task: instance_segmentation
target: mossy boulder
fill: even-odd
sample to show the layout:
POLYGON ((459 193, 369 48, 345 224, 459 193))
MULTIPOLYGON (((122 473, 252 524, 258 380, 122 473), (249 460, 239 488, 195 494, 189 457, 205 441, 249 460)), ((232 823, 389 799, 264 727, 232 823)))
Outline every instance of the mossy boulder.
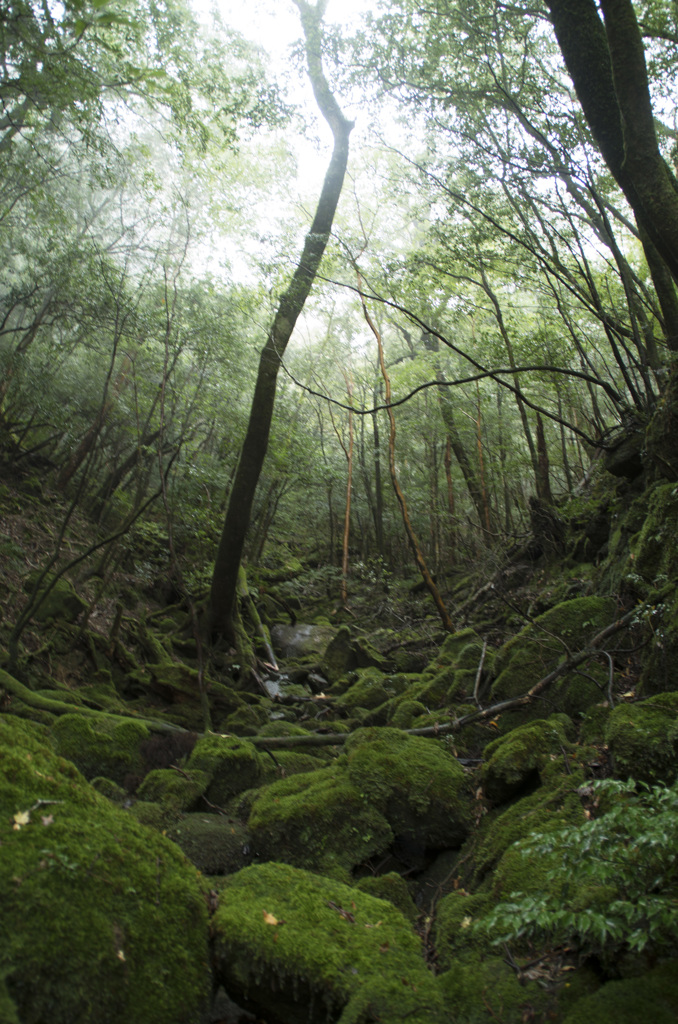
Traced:
POLYGON ((51 730, 57 752, 63 757, 73 762, 86 778, 91 779, 97 776, 104 776, 123 786, 127 775, 137 777, 143 774, 143 759, 140 752, 141 744, 150 737, 149 729, 142 723, 131 720, 126 721, 102 713, 95 718, 75 714, 63 714, 54 724, 51 730))
POLYGON ((167 836, 180 847, 186 856, 198 869, 201 873, 208 875, 221 875, 233 873, 250 863, 250 839, 247 829, 238 821, 219 814, 191 813, 183 816, 179 822, 167 831, 167 836))
MULTIPOLYGON (((566 656, 568 651, 575 652, 580 649, 617 616, 617 605, 613 598, 586 596, 562 602, 538 617, 504 645, 496 655, 495 666, 496 677, 491 689, 492 700, 496 701, 521 695, 554 669, 566 656)), ((595 692, 591 699, 600 699, 595 692)))
POLYGON ((484 915, 491 905, 487 894, 476 894, 472 895, 460 890, 445 895, 437 904, 434 927, 434 936, 438 967, 442 971, 452 967, 459 955, 466 955, 471 952, 489 953, 491 949, 490 940, 484 932, 474 927, 478 919, 484 915))
POLYGON ((616 774, 623 778, 630 778, 652 784, 660 782, 671 785, 678 773, 678 693, 671 692, 652 697, 641 703, 619 705, 613 709, 606 723, 605 738, 609 748, 616 774))
POLYGON ((138 799, 164 804, 178 811, 188 811, 195 807, 200 798, 206 790, 210 780, 208 773, 195 769, 178 771, 174 769, 155 769, 148 773, 139 786, 136 793, 138 799))
POLYGON ((383 672, 388 672, 390 666, 388 660, 379 653, 368 641, 361 637, 353 639, 348 626, 342 626, 327 646, 321 662, 321 673, 331 684, 335 683, 345 675, 357 669, 373 667, 383 672))
POLYGON ((471 800, 463 770, 443 743, 432 739, 409 736, 395 729, 360 729, 346 743, 348 775, 353 785, 371 804, 382 812, 396 835, 418 842, 427 848, 459 847, 468 833, 471 819, 471 800))
POLYGON ((71 763, 52 753, 48 732, 33 724, 4 715, 0 720, 0 889, 3 895, 0 922, 0 972, 7 990, 0 999, 14 1004, 18 1021, 57 1024, 98 1021, 116 1024, 143 1021, 147 1024, 197 1024, 210 997, 207 909, 196 871, 172 842, 143 827, 96 792, 71 763))
POLYGON ((252 736, 257 735, 259 730, 268 720, 268 713, 266 709, 258 705, 244 704, 220 722, 219 729, 220 733, 232 733, 236 736, 252 736))
POLYGON ((343 676, 358 667, 358 658, 351 640, 350 629, 346 626, 342 626, 327 646, 321 662, 321 671, 323 675, 331 684, 336 682, 343 676))
POLYGON ((351 714, 360 709, 372 710, 385 704, 395 693, 394 687, 390 686, 388 678, 380 671, 373 667, 362 669, 351 674, 351 686, 336 699, 336 708, 351 714))
POLYGON ((572 723, 563 715, 553 715, 548 719, 534 721, 515 728, 505 736, 500 737, 488 744, 484 752, 485 761, 480 774, 486 797, 495 803, 505 803, 524 791, 541 785, 544 768, 553 760, 567 761, 570 745, 567 732, 572 730, 572 723))
POLYGON ((489 1024, 500 1020, 504 1024, 523 1024, 527 1021, 558 1021, 562 1008, 569 1008, 577 998, 597 985, 592 973, 583 970, 569 976, 566 985, 556 992, 552 985, 540 986, 537 980, 529 981, 524 978, 519 981, 515 971, 499 956, 485 958, 472 955, 454 963, 453 967, 437 978, 438 987, 446 1006, 451 1011, 450 1020, 455 1024, 489 1024))
POLYGON ((461 653, 469 644, 482 643, 476 632, 470 628, 466 628, 446 637, 434 661, 429 665, 428 670, 431 674, 436 674, 443 667, 456 667, 461 653))
MULTIPOLYGON (((46 622, 52 620, 61 620, 73 623, 87 609, 87 602, 78 595, 70 581, 63 577, 59 578, 48 593, 47 589, 53 578, 48 575, 42 584, 37 596, 38 604, 32 614, 33 619, 39 622, 46 622)), ((32 573, 26 582, 24 589, 31 592, 38 578, 38 573, 32 573)))
POLYGON ((328 874, 337 873, 348 880, 350 870, 372 856, 384 852, 393 840, 393 833, 385 817, 351 781, 346 770, 346 758, 339 758, 332 766, 279 781, 264 788, 254 799, 248 823, 255 855, 263 860, 276 860, 328 874))
POLYGON ((211 803, 221 808, 235 795, 259 785, 263 776, 262 757, 251 743, 234 737, 211 734, 198 739, 186 766, 188 772, 206 773, 210 781, 205 795, 211 803))
POLYGON ((411 896, 407 883, 397 872, 392 871, 384 875, 366 876, 356 882, 356 888, 375 897, 392 903, 404 916, 411 923, 417 920, 419 912, 411 896))
POLYGON ((650 1021, 654 1024, 674 1024, 678 1017, 678 961, 674 959, 657 967, 638 977, 608 982, 596 991, 578 1000, 564 1018, 563 1024, 635 1024, 639 1021, 650 1021))
POLYGON ((378 1020, 385 1024, 406 1020, 410 1024, 440 1024, 445 1018, 434 980, 424 964, 419 941, 402 915, 391 904, 341 883, 281 864, 271 863, 247 867, 231 878, 220 894, 220 904, 213 919, 215 977, 240 1004, 248 1006, 265 1018, 270 1015, 289 1024, 326 1024, 327 1019, 346 1024, 378 1020))
POLYGON ((581 799, 577 791, 584 781, 584 775, 580 769, 554 780, 549 780, 549 784, 505 807, 484 816, 477 831, 469 842, 468 854, 473 866, 473 883, 476 887, 494 870, 504 854, 517 842, 535 832, 551 832, 571 825, 575 826, 583 824, 585 819, 581 799))
POLYGON ((325 624, 310 624, 296 623, 292 625, 278 623, 271 628, 271 636, 273 645, 277 653, 286 658, 306 658, 312 656, 320 657, 334 638, 338 630, 328 622, 325 624))

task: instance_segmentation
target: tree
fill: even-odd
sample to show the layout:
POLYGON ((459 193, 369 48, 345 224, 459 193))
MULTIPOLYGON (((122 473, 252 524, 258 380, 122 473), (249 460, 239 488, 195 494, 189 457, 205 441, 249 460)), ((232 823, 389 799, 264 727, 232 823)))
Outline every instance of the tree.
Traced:
MULTIPOLYGON (((586 118, 606 163, 633 210, 640 227, 678 281, 678 182, 660 151, 657 139, 642 38, 631 0, 601 0, 603 21, 593 0, 546 0, 560 48, 586 118)), ((668 338, 673 349, 678 348, 678 338, 668 338)))
POLYGON ((215 563, 210 595, 210 627, 212 634, 234 637, 234 610, 239 569, 256 489, 266 454, 275 401, 277 377, 285 350, 312 286, 328 241, 342 188, 348 159, 349 137, 353 124, 345 118, 328 84, 322 65, 322 17, 328 0, 320 0, 314 8, 303 0, 293 0, 300 12, 306 43, 307 67, 316 102, 332 132, 334 145, 313 221, 300 258, 288 288, 281 298, 261 355, 248 426, 231 492, 215 563))

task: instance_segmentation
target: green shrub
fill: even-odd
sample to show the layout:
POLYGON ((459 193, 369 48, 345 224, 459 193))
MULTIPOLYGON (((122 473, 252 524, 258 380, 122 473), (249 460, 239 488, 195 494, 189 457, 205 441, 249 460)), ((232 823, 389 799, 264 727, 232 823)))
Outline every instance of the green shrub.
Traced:
POLYGON ((533 834, 516 847, 533 863, 545 858, 552 863, 545 875, 548 890, 530 894, 512 893, 509 900, 501 903, 477 926, 488 932, 494 945, 510 941, 543 940, 552 943, 575 943, 583 952, 597 955, 605 962, 625 951, 665 951, 678 946, 678 785, 649 787, 641 783, 608 780, 592 785, 604 811, 600 817, 546 834, 533 834))

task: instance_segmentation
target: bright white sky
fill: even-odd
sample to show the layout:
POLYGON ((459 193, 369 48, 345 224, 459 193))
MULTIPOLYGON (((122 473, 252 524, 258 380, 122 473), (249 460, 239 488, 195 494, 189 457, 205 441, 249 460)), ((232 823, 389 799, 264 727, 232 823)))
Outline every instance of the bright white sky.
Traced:
MULTIPOLYGON (((327 151, 313 155, 304 148, 304 165, 317 163, 317 172, 321 180, 325 170, 331 141, 330 131, 319 116, 306 75, 299 77, 289 61, 290 49, 304 37, 298 10, 291 0, 213 0, 225 24, 232 27, 268 51, 271 57, 270 69, 274 77, 285 86, 290 101, 301 105, 308 118, 317 123, 321 140, 327 144, 327 151)), ((347 34, 358 28, 365 12, 376 10, 378 0, 330 0, 324 20, 327 25, 338 25, 346 29, 347 34)), ((337 96, 345 115, 360 120, 359 111, 351 108, 346 101, 346 97, 337 96)), ((211 0, 193 0, 194 8, 207 11, 211 0)), ((360 127, 358 122, 354 136, 358 136, 360 127)))

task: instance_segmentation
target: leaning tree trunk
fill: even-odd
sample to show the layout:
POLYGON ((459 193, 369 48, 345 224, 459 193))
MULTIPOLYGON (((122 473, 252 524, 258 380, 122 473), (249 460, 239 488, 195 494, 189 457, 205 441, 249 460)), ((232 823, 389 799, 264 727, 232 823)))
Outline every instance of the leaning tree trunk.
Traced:
POLYGON ((631 0, 601 0, 604 23, 593 0, 546 0, 560 49, 587 121, 607 165, 633 209, 639 227, 646 232, 674 277, 678 281, 678 187, 675 177, 660 152, 654 123, 642 37, 631 0))
POLYGON ((344 117, 324 75, 321 58, 322 18, 328 0, 320 0, 314 8, 303 0, 293 0, 300 12, 305 37, 308 72, 318 107, 332 130, 334 147, 311 228, 306 237, 303 251, 288 289, 282 296, 260 359, 248 426, 231 492, 213 574, 210 599, 210 627, 212 635, 233 636, 233 620, 238 574, 254 497, 267 449, 275 400, 277 377, 285 350, 314 281, 327 244, 342 188, 348 157, 349 137, 353 124, 344 117))

